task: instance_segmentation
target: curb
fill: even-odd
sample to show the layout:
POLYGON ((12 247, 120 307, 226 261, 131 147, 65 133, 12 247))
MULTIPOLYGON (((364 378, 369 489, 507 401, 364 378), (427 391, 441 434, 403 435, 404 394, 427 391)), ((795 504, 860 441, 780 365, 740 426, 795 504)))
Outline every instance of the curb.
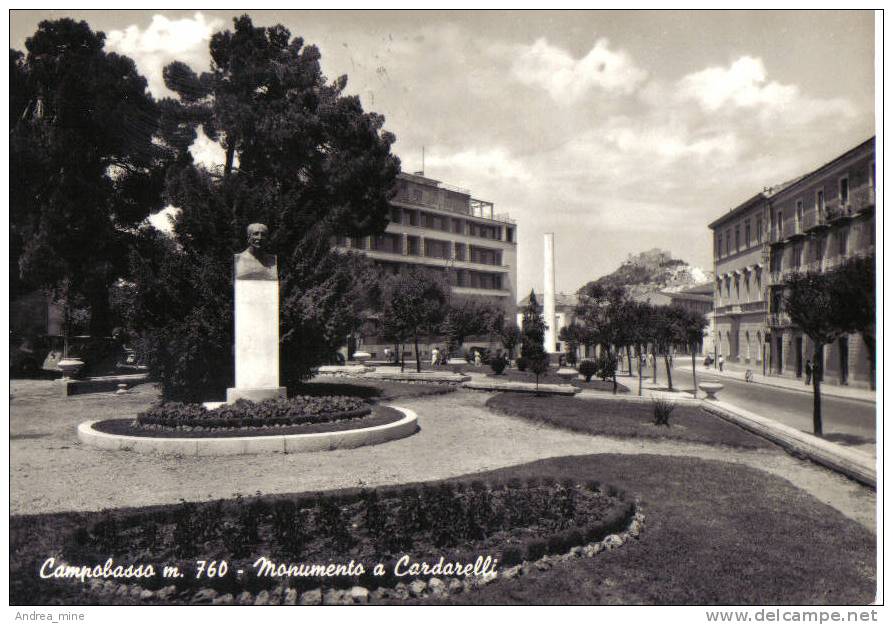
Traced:
MULTIPOLYGON (((752 382, 750 383, 759 386, 766 386, 772 388, 811 395, 813 394, 812 385, 788 385, 776 383, 770 378, 752 382)), ((827 392, 829 387, 834 389, 836 385, 823 383, 821 389, 822 397, 832 397, 836 399, 840 399, 856 401, 871 404, 877 404, 876 398, 854 396, 833 392, 827 392)), ((721 378, 745 383, 744 379, 725 372, 720 372, 713 370, 705 371, 699 370, 698 375, 699 379, 703 376, 721 378)), ((680 371, 686 371, 683 367, 680 371)), ((688 372, 690 375, 690 368, 688 372)))
POLYGON ((580 392, 580 388, 568 385, 540 384, 538 390, 535 384, 519 382, 492 383, 477 381, 469 381, 462 384, 463 389, 500 392, 515 392, 538 393, 544 395, 557 395, 572 396, 580 392))
POLYGON ((92 427, 96 420, 83 422, 78 427, 78 439, 86 445, 102 449, 143 453, 176 454, 195 456, 221 456, 268 453, 296 453, 347 449, 387 442, 410 436, 418 430, 417 415, 412 410, 395 406, 389 406, 405 414, 403 418, 396 422, 372 427, 334 432, 255 437, 211 438, 160 438, 117 435, 97 431, 92 427))
POLYGON ((796 429, 723 402, 718 401, 702 400, 702 407, 709 413, 724 419, 773 442, 781 446, 795 455, 802 456, 877 490, 877 478, 876 463, 872 457, 860 451, 847 449, 796 429))

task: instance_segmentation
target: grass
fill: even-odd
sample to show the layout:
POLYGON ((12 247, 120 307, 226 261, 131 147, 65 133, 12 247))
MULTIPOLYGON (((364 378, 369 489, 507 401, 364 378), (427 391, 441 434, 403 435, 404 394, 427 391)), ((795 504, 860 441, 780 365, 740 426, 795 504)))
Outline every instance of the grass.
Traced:
POLYGON ((380 380, 369 380, 351 379, 346 383, 343 378, 333 377, 328 379, 321 376, 299 386, 294 394, 311 396, 328 395, 341 395, 366 399, 374 399, 384 401, 439 395, 455 391, 455 387, 445 384, 441 385, 428 383, 418 384, 395 382, 380 380))
POLYGON ((505 474, 521 477, 546 474, 605 481, 638 496, 648 524, 640 540, 593 558, 563 563, 548 571, 536 571, 509 584, 499 583, 446 600, 458 604, 589 604, 634 605, 673 604, 716 605, 762 604, 767 605, 866 604, 874 600, 876 591, 876 538, 871 532, 786 481, 758 470, 735 464, 687 458, 615 455, 611 454, 551 459, 480 475, 480 479, 492 479, 505 474))
POLYGON ((626 402, 613 400, 585 399, 552 396, 538 397, 532 395, 501 393, 489 399, 486 404, 490 409, 503 414, 526 419, 552 426, 589 434, 625 438, 669 439, 746 448, 767 448, 773 445, 763 439, 706 412, 699 407, 680 405, 675 408, 669 420, 669 427, 654 425, 653 404, 645 402, 626 402))
MULTIPOLYGON (((577 378, 570 380, 557 375, 554 369, 540 376, 539 382, 542 384, 570 384, 585 389, 608 392, 612 392, 613 385, 610 380, 604 381, 594 377, 590 382, 577 378)), ((520 382, 535 383, 536 377, 533 373, 526 371, 523 372, 516 369, 506 369, 502 375, 496 375, 487 367, 482 367, 490 378, 514 382, 520 382)), ((622 384, 618 380, 617 389, 617 393, 630 393, 629 388, 622 384)))
MULTIPOLYGON (((637 497, 646 516, 646 528, 640 539, 593 558, 577 559, 509 581, 501 581, 473 592, 446 598, 445 602, 459 604, 676 604, 709 605, 752 604, 762 605, 865 604, 876 598, 876 537, 868 530, 784 480, 753 468, 731 463, 680 457, 608 454, 555 458, 458 478, 483 480, 522 479, 551 475, 557 479, 596 480, 624 489, 630 497, 637 497)), ((92 518, 96 513, 61 513, 10 517, 10 598, 26 596, 33 604, 83 604, 80 584, 35 579, 35 572, 60 535, 92 518)), ((108 597, 109 602, 133 603, 135 599, 108 597)))

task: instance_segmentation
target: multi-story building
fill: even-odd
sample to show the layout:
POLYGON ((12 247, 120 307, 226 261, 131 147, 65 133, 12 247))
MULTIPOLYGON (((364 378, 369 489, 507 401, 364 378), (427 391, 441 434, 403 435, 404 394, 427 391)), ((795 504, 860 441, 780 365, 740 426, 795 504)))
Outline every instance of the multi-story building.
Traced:
MULTIPOLYGON (((402 266, 420 266, 446 272, 453 298, 470 298, 495 304, 503 308, 508 318, 513 314, 516 297, 517 249, 517 224, 506 215, 494 213, 494 203, 474 198, 468 190, 445 184, 418 174, 398 174, 396 194, 392 199, 390 221, 384 233, 376 236, 353 238, 342 237, 335 240, 335 247, 363 252, 380 265, 396 272, 402 266)), ((375 337, 367 337, 363 348, 379 357, 385 345, 375 337)), ((431 347, 427 344, 421 347, 425 356, 431 347)))
MULTIPOLYGON (((664 293, 669 296, 671 305, 678 306, 703 315, 708 321, 708 325, 704 331, 704 336, 701 343, 698 347, 697 355, 714 354, 714 327, 713 304, 714 287, 712 282, 708 282, 678 291, 664 293)), ((683 352, 688 353, 688 349, 684 348, 683 352)))
POLYGON ((767 313, 766 282, 768 275, 768 239, 767 218, 771 198, 778 188, 759 192, 708 226, 713 230, 714 280, 714 349, 717 357, 721 355, 727 361, 762 367, 766 360, 767 313))
MULTIPOLYGON (((713 234, 715 279, 714 288, 715 350, 728 361, 746 364, 772 374, 799 377, 805 374, 805 359, 813 355, 812 344, 799 328, 793 327, 783 310, 783 282, 794 271, 825 271, 856 255, 874 253, 875 143, 872 138, 819 168, 784 184, 765 189, 710 224, 713 234)), ((869 366, 863 343, 858 337, 843 337, 838 343, 825 350, 823 368, 827 382, 868 384, 869 366)))
MULTIPOLYGON (((875 141, 873 137, 779 191, 772 199, 769 214, 769 238, 768 323, 770 331, 772 373, 799 378, 805 374, 805 359, 813 357, 814 351, 812 343, 784 312, 783 285, 785 278, 793 272, 812 271, 821 272, 832 269, 852 257, 874 254, 875 248, 875 141)), ((865 385, 870 384, 870 365, 866 346, 858 335, 842 337, 824 350, 822 368, 825 382, 844 384, 865 385)))

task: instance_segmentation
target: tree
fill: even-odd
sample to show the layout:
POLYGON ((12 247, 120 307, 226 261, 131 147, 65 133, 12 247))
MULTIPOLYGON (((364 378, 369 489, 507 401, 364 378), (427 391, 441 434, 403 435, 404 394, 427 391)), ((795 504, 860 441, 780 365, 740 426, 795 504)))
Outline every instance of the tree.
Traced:
POLYGON ((506 351, 510 360, 514 358, 514 348, 518 345, 521 340, 521 332, 517 325, 513 322, 509 321, 503 323, 498 333, 501 344, 506 351))
POLYGON ((127 258, 138 224, 163 206, 161 194, 166 166, 173 154, 155 141, 159 125, 159 111, 132 59, 104 51, 105 34, 92 31, 86 22, 67 19, 41 22, 35 34, 26 40, 27 56, 10 50, 11 91, 10 130, 10 214, 13 286, 17 288, 44 288, 54 291, 59 299, 68 303, 82 296, 89 304, 91 334, 106 337, 111 329, 109 289, 117 279, 127 274, 127 258))
POLYGON ((562 328, 559 333, 559 340, 565 343, 567 364, 570 366, 576 366, 579 347, 585 340, 585 332, 582 326, 572 321, 571 324, 562 328))
POLYGON ((613 393, 617 392, 616 372, 618 356, 611 350, 619 350, 633 343, 629 316, 631 303, 624 287, 607 285, 597 282, 590 282, 578 292, 578 303, 575 309, 575 318, 582 320, 583 328, 580 332, 581 337, 600 344, 602 348, 612 352, 612 375, 613 393))
POLYGON ((670 306, 657 306, 653 307, 652 321, 653 325, 653 335, 655 355, 655 373, 657 368, 656 359, 657 355, 661 355, 664 359, 668 382, 668 390, 673 391, 673 385, 671 369, 671 360, 673 348, 678 345, 685 344, 688 339, 686 324, 688 314, 686 310, 678 306, 668 305, 670 306))
POLYGON ((536 389, 538 394, 538 385, 540 376, 548 371, 549 363, 549 357, 545 350, 543 343, 547 326, 542 317, 540 308, 532 289, 527 304, 522 310, 521 347, 521 357, 525 359, 527 365, 536 377, 536 389))
POLYGON ((419 349, 419 336, 434 334, 443 320, 446 308, 448 284, 442 278, 425 269, 417 267, 411 267, 391 276, 383 286, 383 314, 400 334, 413 338, 415 349, 417 372, 421 372, 421 363, 419 349))
POLYGON ((649 303, 633 301, 629 303, 626 318, 628 325, 628 331, 631 342, 635 349, 635 354, 637 362, 638 378, 638 395, 642 396, 643 370, 642 358, 647 351, 647 346, 651 339, 653 326, 652 321, 654 313, 653 307, 649 303))
POLYGON ((799 326, 812 341, 814 346, 813 369, 813 416, 814 432, 818 437, 823 435, 820 387, 822 376, 824 346, 834 341, 846 332, 844 308, 835 288, 836 277, 829 273, 806 272, 790 274, 785 281, 783 298, 784 308, 794 325, 799 326))
MULTIPOLYGON (((165 201, 181 209, 174 225, 174 242, 161 253, 155 248, 133 262, 144 267, 138 287, 144 292, 140 316, 152 321, 142 327, 148 348, 181 373, 169 391, 193 395, 213 389, 187 388, 192 369, 211 361, 225 371, 213 380, 193 380, 194 385, 211 384, 215 393, 232 371, 232 255, 245 247, 245 227, 252 222, 266 223, 270 230, 270 250, 279 261, 282 382, 291 388, 310 375, 313 365, 324 363, 362 321, 369 272, 356 270, 359 260, 330 249, 333 235, 362 236, 383 232, 400 162, 389 151, 395 137, 382 129, 384 117, 364 111, 357 97, 344 95, 346 76, 331 82, 321 73, 319 51, 281 26, 255 27, 246 15, 234 20, 234 29, 214 34, 210 42, 211 71, 198 75, 182 62, 164 68, 165 83, 179 97, 161 101, 161 141, 177 155, 166 176, 165 201), (189 150, 199 128, 224 151, 224 164, 210 170, 194 162, 189 150), (180 298, 175 305, 168 305, 174 295, 180 298)), ((144 249, 158 241, 148 236, 144 249)))
POLYGON ((870 385, 873 390, 876 385, 875 373, 876 369, 876 258, 873 254, 866 257, 853 257, 830 273, 833 278, 834 297, 841 307, 841 324, 847 333, 859 333, 867 348, 870 372, 870 385))
POLYGON ((499 311, 492 306, 478 301, 470 300, 452 300, 447 309, 441 331, 445 338, 448 357, 452 356, 463 344, 467 337, 475 335, 488 333, 492 328, 494 318, 498 316, 499 311))
POLYGON ((680 342, 689 348, 691 354, 693 387, 693 395, 697 397, 698 390, 696 372, 696 355, 698 348, 702 343, 705 329, 708 325, 708 321, 704 315, 696 311, 683 308, 679 318, 679 334, 678 338, 680 342))

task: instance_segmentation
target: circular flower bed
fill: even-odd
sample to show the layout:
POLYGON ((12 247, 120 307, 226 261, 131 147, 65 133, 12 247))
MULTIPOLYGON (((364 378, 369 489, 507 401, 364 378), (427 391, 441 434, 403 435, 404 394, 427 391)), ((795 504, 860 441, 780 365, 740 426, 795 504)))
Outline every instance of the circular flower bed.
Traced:
POLYGON ((410 580, 468 576, 459 567, 489 557, 494 569, 539 559, 548 554, 562 554, 588 543, 597 542, 629 525, 636 507, 623 493, 592 481, 585 485, 546 478, 524 482, 516 479, 489 484, 478 481, 362 491, 333 495, 263 497, 161 507, 134 514, 103 513, 70 535, 63 550, 66 563, 76 566, 107 561, 153 563, 159 571, 165 566, 177 566, 183 577, 166 578, 160 574, 134 581, 151 590, 174 584, 180 591, 206 587, 229 593, 273 588, 284 583, 298 590, 324 587, 390 587, 410 580), (352 565, 336 576, 305 574, 262 575, 263 560, 280 572, 293 565, 352 565), (410 567, 413 562, 437 563, 442 560, 456 566, 436 573, 410 567), (215 562, 218 576, 198 575, 198 562, 215 562), (219 575, 221 561, 228 572, 219 575))
POLYGON ((135 425, 140 428, 183 429, 201 428, 206 429, 254 428, 325 423, 368 415, 373 410, 369 404, 358 398, 338 396, 297 396, 292 398, 268 400, 256 403, 244 399, 209 410, 200 404, 187 404, 176 402, 166 402, 160 403, 137 415, 135 425))

